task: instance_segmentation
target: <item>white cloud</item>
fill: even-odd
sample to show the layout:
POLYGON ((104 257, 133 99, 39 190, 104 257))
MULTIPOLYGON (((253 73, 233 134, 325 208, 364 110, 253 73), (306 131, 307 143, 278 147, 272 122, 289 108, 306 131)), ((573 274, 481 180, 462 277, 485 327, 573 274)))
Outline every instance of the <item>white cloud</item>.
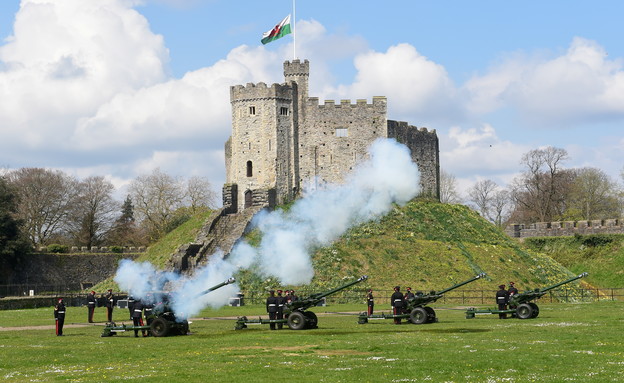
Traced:
POLYGON ((349 98, 359 98, 377 96, 388 96, 389 118, 394 119, 413 121, 452 121, 462 114, 456 98, 456 90, 444 67, 431 61, 422 55, 412 46, 408 44, 401 44, 390 47, 385 53, 370 51, 355 56, 355 66, 357 70, 357 74, 355 82, 349 85, 343 85, 334 91, 338 96, 349 98))
POLYGON ((464 89, 471 99, 469 109, 476 113, 490 112, 505 106, 516 109, 518 115, 540 127, 556 128, 582 124, 592 121, 624 117, 624 72, 621 59, 609 60, 604 48, 595 42, 578 37, 574 38, 565 54, 549 59, 541 57, 528 58, 518 55, 514 55, 482 76, 477 76, 466 83, 464 89))
POLYGON ((16 17, 13 34, 0 49, 0 61, 5 69, 0 72, 0 118, 3 122, 0 129, 3 138, 0 148, 5 153, 14 153, 27 147, 44 150, 51 146, 63 147, 76 119, 91 114, 101 104, 119 92, 150 85, 164 80, 168 53, 161 36, 152 33, 145 18, 134 10, 123 6, 119 1, 112 0, 95 2, 76 0, 24 0, 16 17))

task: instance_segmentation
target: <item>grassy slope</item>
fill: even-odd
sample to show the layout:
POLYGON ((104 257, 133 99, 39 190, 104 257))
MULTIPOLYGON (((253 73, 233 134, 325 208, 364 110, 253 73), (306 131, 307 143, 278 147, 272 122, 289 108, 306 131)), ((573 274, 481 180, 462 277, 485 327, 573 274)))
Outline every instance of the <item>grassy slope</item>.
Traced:
MULTIPOLYGON (((345 280, 365 274, 370 277, 365 286, 381 290, 391 290, 394 285, 410 286, 415 290, 439 290, 468 279, 481 272, 486 272, 489 277, 466 286, 475 289, 495 289, 498 284, 514 280, 520 290, 544 286, 558 282, 574 274, 547 256, 524 250, 519 244, 476 213, 463 205, 452 205, 421 201, 413 201, 402 207, 395 207, 388 215, 377 221, 366 223, 350 230, 331 247, 320 249, 312 256, 316 275, 309 288, 314 290, 323 289, 341 284, 345 280)), ((170 255, 182 244, 191 242, 209 214, 195 217, 169 234, 165 238, 149 248, 147 253, 138 260, 148 260, 161 269, 170 255)), ((243 290, 261 290, 267 287, 261 284, 266 279, 251 276, 249 272, 244 272, 237 276, 243 290)), ((98 291, 115 286, 111 279, 97 286, 98 291)), ((257 233, 251 233, 251 243, 258 243, 257 233)), ((601 286, 601 280, 594 278, 591 282, 601 286)))
MULTIPOLYGON (((179 246, 194 241, 197 234, 212 211, 207 211, 196 214, 187 221, 171 232, 154 244, 149 246, 146 252, 137 259, 137 262, 150 261, 157 269, 164 269, 167 262, 172 254, 175 253, 179 246)), ((113 288, 117 292, 118 288, 112 277, 96 285, 93 289, 97 291, 105 291, 109 288, 113 288)))
POLYGON ((610 235, 593 235, 566 237, 549 237, 529 238, 525 239, 524 244, 530 251, 542 253, 551 257, 574 272, 587 271, 590 275, 588 280, 602 287, 609 288, 624 288, 624 235, 618 234, 610 235))
POLYGON ((497 285, 513 280, 520 290, 553 284, 574 275, 549 257, 524 251, 517 243, 473 211, 462 205, 452 205, 419 201, 413 201, 402 207, 398 207, 379 221, 365 224, 352 230, 330 248, 320 250, 315 257, 315 268, 319 285, 335 283, 335 277, 357 276, 363 274, 369 275, 369 285, 378 289, 391 289, 395 285, 411 285, 412 289, 427 291, 439 290, 468 279, 481 272, 487 272, 488 278, 474 282, 470 287, 476 289, 491 288, 495 290, 497 285))

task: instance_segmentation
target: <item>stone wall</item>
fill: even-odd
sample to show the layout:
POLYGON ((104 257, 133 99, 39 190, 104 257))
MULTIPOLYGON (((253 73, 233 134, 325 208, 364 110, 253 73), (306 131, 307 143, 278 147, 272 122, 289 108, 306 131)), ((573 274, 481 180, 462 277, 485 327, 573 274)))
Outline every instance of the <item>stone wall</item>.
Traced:
POLYGON ((586 234, 624 234, 624 227, 622 219, 604 219, 606 220, 574 221, 542 222, 527 225, 523 224, 511 224, 506 227, 505 233, 512 237, 519 238, 534 237, 557 236, 569 236, 577 234, 581 235, 586 234))
POLYGON ((82 289, 82 286, 89 286, 94 285, 114 275, 121 259, 135 259, 141 254, 111 254, 32 254, 24 257, 20 265, 16 267, 6 284, 19 284, 24 283, 55 286, 63 285, 72 290, 82 289))
POLYGON ((439 154, 439 143, 435 129, 430 131, 425 128, 419 128, 410 125, 406 122, 400 122, 388 120, 388 137, 394 138, 399 142, 406 145, 410 149, 412 160, 417 164, 420 174, 421 193, 439 200, 440 196, 440 188, 439 181, 440 177, 439 154))

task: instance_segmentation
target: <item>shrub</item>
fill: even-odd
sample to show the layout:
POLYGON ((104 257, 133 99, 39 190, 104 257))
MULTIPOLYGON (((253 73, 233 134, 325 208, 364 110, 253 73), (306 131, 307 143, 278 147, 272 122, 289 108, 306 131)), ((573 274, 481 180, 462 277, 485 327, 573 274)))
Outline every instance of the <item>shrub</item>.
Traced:
POLYGON ((120 246, 110 246, 110 248, 109 248, 112 253, 123 253, 124 249, 124 247, 120 246))
POLYGON ((58 244, 51 244, 47 246, 47 251, 51 253, 68 253, 69 251, 69 246, 58 244))

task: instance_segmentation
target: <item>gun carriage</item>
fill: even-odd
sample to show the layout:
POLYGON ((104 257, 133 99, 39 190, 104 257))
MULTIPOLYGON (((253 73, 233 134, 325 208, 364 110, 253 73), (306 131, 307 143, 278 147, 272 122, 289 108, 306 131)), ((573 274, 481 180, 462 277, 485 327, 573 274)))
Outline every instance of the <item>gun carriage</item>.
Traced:
POLYGON ((435 310, 427 305, 434 302, 443 297, 445 293, 477 280, 486 276, 486 273, 481 273, 476 276, 447 288, 440 291, 432 291, 428 294, 418 293, 413 297, 405 301, 405 306, 403 310, 403 314, 374 314, 369 316, 366 312, 359 313, 358 324, 366 324, 371 319, 393 319, 398 318, 403 319, 407 319, 414 324, 420 324, 433 323, 438 321, 435 310))
POLYGON ((584 273, 556 284, 540 289, 539 288, 514 295, 509 298, 508 304, 511 308, 505 310, 491 309, 485 309, 469 308, 466 312, 466 319, 471 319, 480 314, 509 314, 520 319, 529 319, 536 318, 539 314, 539 307, 533 300, 539 299, 549 291, 566 284, 587 276, 589 274, 585 272, 584 273))
MULTIPOLYGON (((152 310, 152 314, 146 318, 150 324, 142 326, 126 325, 124 324, 118 325, 113 322, 107 323, 100 337, 109 337, 122 332, 137 330, 145 331, 149 331, 152 336, 159 337, 182 335, 188 334, 189 328, 189 322, 185 319, 177 318, 172 309, 167 295, 164 295, 162 301, 155 304, 152 310)), ((195 298, 202 296, 222 287, 235 282, 235 278, 231 278, 221 283, 203 291, 196 295, 195 298)))
POLYGON ((294 330, 313 329, 318 328, 318 318, 314 312, 308 311, 311 307, 316 306, 326 297, 351 286, 368 279, 368 276, 362 276, 356 280, 327 291, 313 294, 307 297, 285 304, 284 309, 284 319, 250 319, 244 316, 238 318, 235 327, 236 330, 246 329, 248 324, 262 324, 279 323, 286 324, 290 329, 294 330))

